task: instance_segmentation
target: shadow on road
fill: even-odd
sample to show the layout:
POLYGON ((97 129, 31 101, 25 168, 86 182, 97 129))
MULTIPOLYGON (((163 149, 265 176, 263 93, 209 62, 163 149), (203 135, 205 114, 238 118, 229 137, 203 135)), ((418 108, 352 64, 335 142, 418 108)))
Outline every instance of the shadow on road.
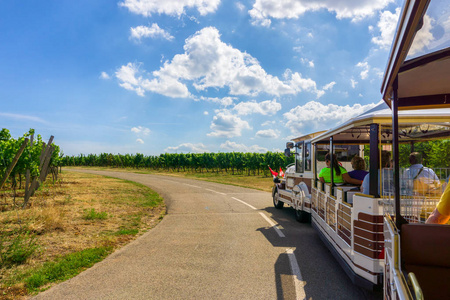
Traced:
MULTIPOLYGON (((295 221, 295 214, 294 210, 290 208, 276 209, 273 207, 268 207, 263 210, 267 216, 274 220, 286 236, 281 238, 272 227, 267 227, 257 228, 273 246, 288 249, 292 249, 301 272, 301 278, 297 278, 304 283, 304 291, 307 299, 383 299, 379 292, 375 293, 362 289, 354 285, 334 258, 331 253, 322 242, 316 231, 312 227, 310 223, 299 223, 295 221)), ((275 283, 277 291, 277 299, 297 299, 296 296, 289 255, 285 252, 279 256, 274 265, 275 279, 275 283)))

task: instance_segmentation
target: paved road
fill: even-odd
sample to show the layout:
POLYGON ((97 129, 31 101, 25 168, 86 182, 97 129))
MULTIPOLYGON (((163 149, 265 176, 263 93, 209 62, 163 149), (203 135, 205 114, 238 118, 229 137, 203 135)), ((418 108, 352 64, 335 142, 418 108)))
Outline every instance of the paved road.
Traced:
POLYGON ((293 209, 274 210, 270 193, 237 187, 187 179, 152 175, 99 171, 88 172, 121 178, 141 183, 157 191, 166 201, 168 212, 160 224, 133 242, 112 254, 108 258, 77 276, 38 295, 36 299, 319 299, 367 299, 378 297, 354 286, 326 248, 310 224, 300 224, 295 221, 293 209))

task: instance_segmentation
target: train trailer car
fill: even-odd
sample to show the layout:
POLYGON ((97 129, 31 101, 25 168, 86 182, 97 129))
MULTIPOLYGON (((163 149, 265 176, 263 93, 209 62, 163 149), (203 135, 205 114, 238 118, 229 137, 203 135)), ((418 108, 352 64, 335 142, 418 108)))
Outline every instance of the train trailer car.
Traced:
MULTIPOLYGON (((383 214, 386 197, 393 194, 393 170, 389 168, 380 168, 383 152, 389 153, 392 149, 392 140, 393 134, 391 122, 391 109, 384 103, 369 111, 344 123, 340 126, 312 139, 313 149, 320 149, 324 144, 329 145, 332 155, 340 156, 335 153, 336 149, 352 145, 362 147, 366 145, 369 165, 368 188, 363 195, 360 187, 352 185, 340 185, 333 182, 323 183, 315 178, 311 190, 311 218, 312 226, 317 229, 321 237, 354 283, 368 289, 374 289, 383 285, 385 246, 383 223, 383 214)), ((400 142, 410 144, 415 142, 433 139, 450 134, 449 128, 445 124, 450 118, 450 109, 437 109, 432 111, 406 111, 399 114, 398 119, 400 130, 406 134, 400 134, 400 142)), ((404 192, 408 194, 408 178, 404 177, 404 192)))
MULTIPOLYGON (((398 122, 400 113, 406 110, 420 110, 431 117, 430 109, 441 108, 450 108, 450 28, 447 23, 450 18, 450 2, 443 0, 406 0, 404 4, 397 27, 381 88, 382 98, 392 108, 392 128, 394 128, 393 148, 393 169, 394 193, 385 197, 384 232, 385 246, 384 299, 450 299, 450 225, 443 224, 449 216, 435 208, 438 201, 441 205, 449 200, 447 192, 441 197, 435 193, 423 192, 403 193, 399 154, 399 138, 401 134, 398 122), (429 218, 430 214, 442 214, 440 219, 429 218), (423 39, 424 35, 430 35, 430 40, 424 43, 423 39), (426 26, 426 22, 432 22, 432 26, 426 26), (428 224, 437 221, 438 225, 428 224)), ((449 119, 442 121, 441 126, 450 127, 449 119)), ((448 163, 448 152, 443 158, 443 163, 448 163)), ((440 138, 448 139, 448 135, 441 133, 440 138)), ((428 130, 424 128, 422 133, 428 130)))

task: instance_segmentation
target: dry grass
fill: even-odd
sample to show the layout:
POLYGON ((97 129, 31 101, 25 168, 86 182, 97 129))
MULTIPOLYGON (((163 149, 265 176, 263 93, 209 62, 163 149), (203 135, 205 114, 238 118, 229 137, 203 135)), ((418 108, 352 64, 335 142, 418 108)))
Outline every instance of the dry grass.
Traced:
POLYGON ((268 192, 271 192, 273 185, 273 180, 271 176, 267 176, 261 173, 261 175, 253 175, 249 176, 244 174, 217 173, 204 171, 201 173, 195 172, 181 171, 173 170, 175 171, 157 170, 141 168, 142 169, 129 168, 96 167, 67 167, 71 169, 78 169, 101 170, 110 171, 127 172, 145 174, 150 174, 172 176, 196 179, 206 181, 238 186, 255 189, 268 192))
POLYGON ((21 228, 35 234, 37 238, 38 249, 24 264, 6 268, 0 268, 0 299, 21 299, 27 295, 27 290, 21 281, 17 281, 18 275, 40 266, 46 262, 53 261, 55 258, 89 248, 110 246, 115 249, 122 246, 157 224, 165 212, 165 207, 161 198, 155 193, 144 186, 117 179, 87 174, 63 172, 62 177, 57 183, 43 186, 32 199, 30 207, 24 210, 20 209, 15 209, 11 206, 12 200, 5 196, 5 192, 1 192, 4 196, 0 201, 9 205, 3 205, 0 214, 0 229, 6 231, 21 228), (93 212, 95 217, 90 219, 85 216, 93 212), (99 214, 106 218, 94 218, 99 214), (149 199, 155 200, 150 203, 149 199))

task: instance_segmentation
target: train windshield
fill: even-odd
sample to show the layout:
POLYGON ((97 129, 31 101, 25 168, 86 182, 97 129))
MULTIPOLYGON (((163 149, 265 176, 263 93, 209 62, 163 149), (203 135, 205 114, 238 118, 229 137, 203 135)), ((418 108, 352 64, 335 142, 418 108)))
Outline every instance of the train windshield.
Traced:
POLYGON ((450 16, 450 2, 447 0, 436 0, 431 1, 425 14, 421 25, 421 29, 417 32, 412 44, 408 52, 407 60, 415 58, 434 52, 450 47, 450 28, 449 24, 450 16))
POLYGON ((295 155, 296 169, 296 173, 302 173, 304 172, 303 163, 303 153, 304 143, 302 142, 300 142, 296 144, 296 151, 295 155))

